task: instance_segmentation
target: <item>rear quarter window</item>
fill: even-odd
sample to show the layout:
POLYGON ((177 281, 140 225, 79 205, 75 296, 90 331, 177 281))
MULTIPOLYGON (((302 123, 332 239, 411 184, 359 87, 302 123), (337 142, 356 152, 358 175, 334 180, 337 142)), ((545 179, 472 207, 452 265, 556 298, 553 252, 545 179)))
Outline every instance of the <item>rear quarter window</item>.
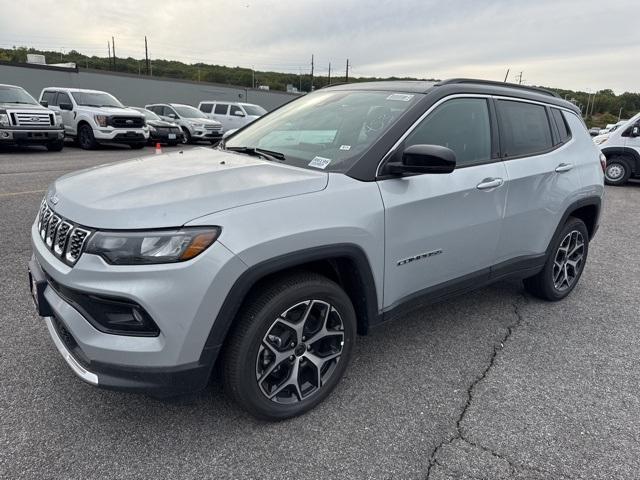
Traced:
POLYGON ((514 157, 538 154, 550 150, 553 146, 552 135, 549 121, 545 107, 537 104, 506 100, 498 100, 497 105, 503 157, 514 157))
POLYGON ((567 122, 563 112, 555 108, 550 109, 557 128, 559 135, 559 139, 560 143, 566 143, 572 136, 570 128, 567 122))
POLYGON ((213 104, 208 103, 204 103, 200 105, 200 110, 205 113, 211 113, 211 112, 213 108, 213 104))

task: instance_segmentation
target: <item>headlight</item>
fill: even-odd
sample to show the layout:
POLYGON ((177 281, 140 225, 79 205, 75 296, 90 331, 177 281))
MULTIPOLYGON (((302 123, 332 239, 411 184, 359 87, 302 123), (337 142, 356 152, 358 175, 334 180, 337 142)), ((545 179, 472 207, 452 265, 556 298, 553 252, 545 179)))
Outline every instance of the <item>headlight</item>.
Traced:
POLYGON ((55 122, 57 126, 59 126, 63 124, 62 117, 60 112, 56 111, 55 114, 55 122))
POLYGON ((97 124, 101 127, 105 127, 107 126, 108 116, 102 115, 95 115, 95 117, 94 117, 97 124))
POLYGON ((215 242, 221 231, 220 227, 199 227, 176 230, 164 230, 140 232, 96 232, 90 239, 85 250, 86 253, 99 255, 110 264, 123 265, 171 263, 189 260, 197 256, 215 242))
POLYGON ((9 126, 9 116, 5 113, 0 113, 0 126, 9 126))
POLYGON ((190 121, 191 125, 195 128, 204 128, 204 124, 203 123, 199 123, 194 121, 190 121))

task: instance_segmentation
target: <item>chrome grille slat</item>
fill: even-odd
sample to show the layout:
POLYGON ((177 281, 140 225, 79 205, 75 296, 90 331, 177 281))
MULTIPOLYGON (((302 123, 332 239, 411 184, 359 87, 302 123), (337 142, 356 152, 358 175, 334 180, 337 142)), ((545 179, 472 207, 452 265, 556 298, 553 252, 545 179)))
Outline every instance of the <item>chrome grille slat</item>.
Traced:
POLYGON ((82 253, 84 246, 92 231, 77 225, 54 212, 44 200, 37 216, 37 226, 39 234, 48 250, 68 265, 73 266, 78 260, 82 253))
POLYGON ((48 126, 52 125, 52 118, 49 112, 21 112, 12 112, 12 116, 15 121, 15 126, 48 126))

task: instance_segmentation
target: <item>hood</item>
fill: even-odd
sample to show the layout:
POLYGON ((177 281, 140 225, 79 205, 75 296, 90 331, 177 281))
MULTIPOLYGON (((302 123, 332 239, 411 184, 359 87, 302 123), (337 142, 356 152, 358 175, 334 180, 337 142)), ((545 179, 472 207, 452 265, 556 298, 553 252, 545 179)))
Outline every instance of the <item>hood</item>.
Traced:
POLYGON ((179 127, 178 125, 172 122, 170 122, 162 120, 151 120, 147 119, 146 124, 155 127, 179 127))
POLYGON ((43 110, 48 112, 52 112, 52 111, 38 104, 11 103, 4 103, 0 102, 0 109, 16 110, 25 111, 33 111, 42 112, 43 110))
POLYGON ((186 151, 147 157, 115 164, 101 166, 63 176, 51 185, 46 198, 57 197, 57 203, 51 207, 61 215, 84 226, 102 229, 141 229, 177 227, 201 216, 240 206, 319 191, 326 187, 329 174, 278 164, 242 154, 206 148, 197 148, 186 151))
POLYGON ((117 107, 102 107, 80 106, 81 109, 86 112, 89 112, 101 115, 120 116, 126 116, 145 117, 142 113, 132 109, 124 107, 123 108, 117 107))
POLYGON ((220 125, 222 124, 218 121, 212 119, 206 118, 190 118, 184 117, 181 119, 191 123, 195 123, 207 125, 220 125))

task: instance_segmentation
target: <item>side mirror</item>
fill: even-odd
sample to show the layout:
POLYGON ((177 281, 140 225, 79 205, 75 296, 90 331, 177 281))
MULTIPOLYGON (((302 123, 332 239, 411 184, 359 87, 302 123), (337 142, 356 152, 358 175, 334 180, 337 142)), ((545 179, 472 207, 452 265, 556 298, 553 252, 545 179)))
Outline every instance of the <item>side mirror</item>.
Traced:
POLYGON ((232 115, 239 117, 245 117, 245 113, 244 112, 240 110, 235 110, 232 115))
POLYGON ((177 115, 173 113, 170 113, 166 116, 168 117, 175 120, 176 118, 177 120, 177 115))
POLYGON ((437 145, 429 145, 420 144, 407 147, 403 153, 401 162, 389 162, 387 165, 387 173, 400 175, 406 173, 413 173, 424 174, 428 173, 435 174, 447 174, 454 171, 456 164, 456 159, 455 154, 451 149, 437 145))
POLYGON ((58 105, 61 110, 72 111, 73 109, 73 108, 72 104, 66 103, 62 103, 58 105))
POLYGON ((39 101, 40 105, 46 108, 48 107, 48 101, 44 100, 39 101))
POLYGON ((640 136, 640 126, 634 126, 632 130, 632 136, 636 137, 640 136))

